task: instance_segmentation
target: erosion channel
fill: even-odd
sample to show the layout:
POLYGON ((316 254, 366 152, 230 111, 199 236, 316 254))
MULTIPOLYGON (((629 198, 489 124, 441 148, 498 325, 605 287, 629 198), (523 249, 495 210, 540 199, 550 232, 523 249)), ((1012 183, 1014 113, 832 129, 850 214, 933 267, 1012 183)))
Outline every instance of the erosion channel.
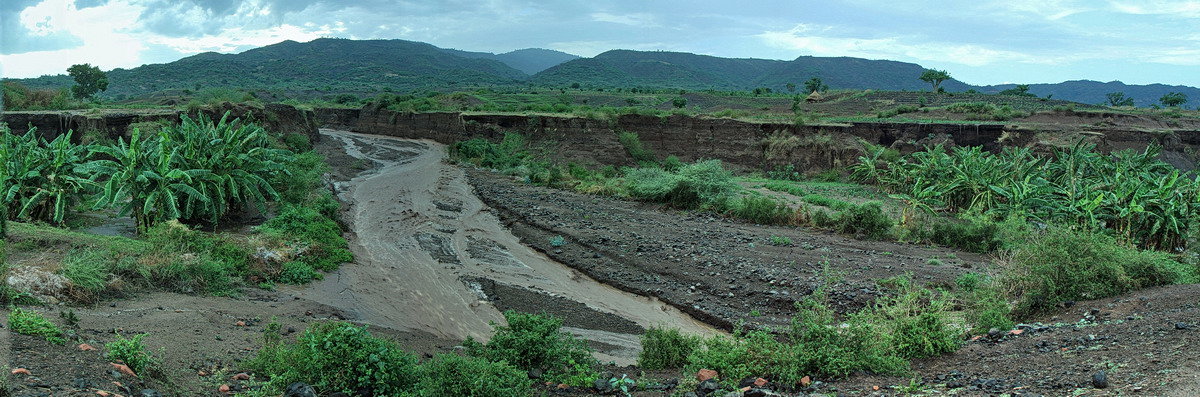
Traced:
POLYGON ((658 299, 627 293, 596 281, 522 244, 476 196, 462 169, 446 162, 445 146, 431 141, 402 139, 322 129, 323 140, 341 145, 350 157, 332 161, 356 161, 366 170, 351 179, 334 183, 338 196, 350 205, 346 218, 354 235, 351 243, 357 262, 331 274, 316 285, 297 292, 301 297, 340 308, 355 321, 400 330, 422 332, 453 340, 469 337, 486 340, 491 335, 491 322, 503 323, 502 308, 492 302, 501 294, 505 305, 545 311, 564 318, 567 329, 590 342, 600 359, 622 365, 634 363, 639 348, 638 335, 648 326, 674 327, 696 335, 719 332, 658 299))

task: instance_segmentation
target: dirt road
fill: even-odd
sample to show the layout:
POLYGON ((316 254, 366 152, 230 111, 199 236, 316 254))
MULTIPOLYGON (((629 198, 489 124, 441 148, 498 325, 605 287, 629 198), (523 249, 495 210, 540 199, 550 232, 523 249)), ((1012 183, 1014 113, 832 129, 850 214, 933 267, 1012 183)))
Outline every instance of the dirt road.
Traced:
POLYGON ((547 311, 565 318, 568 329, 593 343, 602 360, 631 364, 638 353, 638 334, 648 326, 669 326, 696 334, 710 334, 717 331, 657 299, 624 292, 598 282, 521 244, 518 240, 475 195, 462 170, 445 162, 445 146, 429 141, 414 141, 323 129, 324 138, 340 143, 351 157, 373 164, 374 168, 336 186, 341 199, 351 204, 347 219, 356 237, 351 241, 357 262, 327 276, 324 281, 298 292, 300 297, 340 308, 354 320, 393 329, 425 332, 451 341, 468 337, 487 340, 491 332, 490 322, 503 322, 501 310, 547 311))

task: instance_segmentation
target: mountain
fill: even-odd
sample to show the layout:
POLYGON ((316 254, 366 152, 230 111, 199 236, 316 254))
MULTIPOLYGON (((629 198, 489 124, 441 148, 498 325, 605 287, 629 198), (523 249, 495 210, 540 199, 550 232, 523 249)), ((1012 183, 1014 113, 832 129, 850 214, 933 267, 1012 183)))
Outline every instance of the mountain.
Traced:
POLYGON ((445 51, 452 54, 469 58, 480 58, 497 60, 511 67, 527 74, 532 75, 559 64, 579 58, 581 57, 560 51, 538 48, 528 48, 500 54, 481 52, 475 52, 447 49, 445 51))
MULTIPOLYGON (((762 86, 782 91, 789 82, 803 88, 803 83, 813 77, 819 77, 832 88, 903 90, 927 90, 928 84, 918 79, 924 68, 916 64, 893 61, 842 57, 800 57, 792 61, 771 60, 747 58, 727 58, 679 52, 612 50, 590 58, 581 58, 552 67, 535 75, 532 82, 552 85, 581 84, 595 86, 613 85, 694 89, 748 90, 762 86)), ((948 81, 943 84, 949 90, 966 90, 969 86, 957 81, 948 81)))
MULTIPOLYGON (((206 87, 242 87, 254 89, 267 88, 297 90, 377 90, 380 86, 401 90, 412 90, 462 86, 508 85, 528 79, 528 75, 497 60, 456 56, 427 43, 399 40, 371 40, 317 39, 306 43, 286 41, 236 54, 202 53, 165 64, 152 64, 129 69, 115 69, 108 72, 109 88, 103 95, 114 99, 147 94, 168 89, 196 89, 206 87)), ((57 87, 70 84, 69 78, 59 75, 22 81, 32 87, 57 87)))
MULTIPOLYGON (((1190 101, 1184 105, 1195 105, 1200 102, 1200 88, 1177 85, 1151 84, 1147 85, 1128 85, 1119 81, 1103 82, 1084 80, 1074 80, 1052 84, 1029 84, 1029 92, 1042 97, 1052 94, 1054 99, 1062 99, 1090 104, 1107 103, 1107 94, 1114 92, 1124 93, 1128 97, 1133 98, 1136 106, 1145 107, 1159 103, 1159 99, 1164 95, 1171 92, 1179 92, 1185 94, 1190 101)), ((1015 84, 978 87, 978 91, 987 93, 996 92, 1006 89, 1015 88, 1015 84)))

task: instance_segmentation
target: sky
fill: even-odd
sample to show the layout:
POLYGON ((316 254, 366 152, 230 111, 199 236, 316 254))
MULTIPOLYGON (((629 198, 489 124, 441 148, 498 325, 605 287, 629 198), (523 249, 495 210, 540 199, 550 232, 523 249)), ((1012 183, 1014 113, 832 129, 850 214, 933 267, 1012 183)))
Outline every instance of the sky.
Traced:
POLYGON ((610 49, 685 51, 716 56, 791 60, 799 56, 844 56, 905 61, 949 71, 956 79, 972 84, 1047 83, 1082 79, 1140 84, 1158 83, 1200 86, 1200 0, 965 0, 943 1, 909 0, 676 1, 658 0, 442 0, 438 1, 332 0, 0 0, 0 75, 19 78, 62 73, 73 63, 91 63, 105 70, 168 62, 204 51, 237 52, 286 40, 306 41, 323 37, 359 39, 402 39, 427 42, 442 47, 474 51, 503 52, 524 48, 548 48, 589 57, 610 49))

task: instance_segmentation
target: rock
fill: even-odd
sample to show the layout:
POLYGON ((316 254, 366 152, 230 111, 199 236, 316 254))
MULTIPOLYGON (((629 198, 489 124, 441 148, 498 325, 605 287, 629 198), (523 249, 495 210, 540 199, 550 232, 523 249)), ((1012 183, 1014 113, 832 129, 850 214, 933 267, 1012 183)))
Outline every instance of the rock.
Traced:
POLYGON ((998 328, 990 328, 987 334, 989 338, 997 338, 1001 336, 1001 330, 998 328))
POLYGON ((756 378, 753 384, 756 387, 763 387, 767 385, 768 381, 767 379, 763 378, 759 377, 761 378, 756 378))
POLYGON ((544 371, 540 368, 535 368, 530 370, 527 374, 528 378, 531 379, 539 379, 544 375, 544 371))
POLYGON ((249 374, 243 373, 239 373, 231 377, 232 380, 249 380, 250 378, 249 374))
POLYGON ((1092 386, 1098 389, 1103 389, 1108 387, 1108 381, 1106 371, 1100 370, 1093 375, 1092 380, 1092 386))
POLYGON ((699 397, 699 395, 695 392, 690 392, 690 391, 683 394, 683 397, 699 397))
POLYGON ((603 374, 595 380, 593 385, 597 392, 602 393, 602 394, 610 392, 613 390, 613 386, 609 381, 613 378, 610 376, 604 376, 603 374))
POLYGON ((714 392, 720 389, 720 385, 713 379, 709 379, 705 380, 698 384, 695 391, 699 396, 704 397, 708 396, 714 392))
POLYGON ((31 376, 31 372, 27 369, 23 368, 17 368, 12 370, 11 369, 11 374, 14 375, 24 375, 31 376))
POLYGON ((1190 325, 1184 322, 1175 322, 1174 326, 1176 330, 1186 330, 1186 329, 1190 328, 1190 325))
POLYGON ((122 374, 133 377, 138 377, 127 365, 116 363, 110 363, 114 368, 122 374))
POLYGON ((96 350, 96 348, 86 343, 85 343, 78 345, 78 349, 82 351, 92 351, 96 350))
POLYGON ((708 369, 702 369, 697 372, 696 379, 701 382, 703 382, 718 377, 719 375, 717 371, 708 369))
POLYGON ((162 394, 156 390, 152 389, 144 389, 140 391, 140 396, 143 397, 162 397, 162 394))
POLYGON ((315 390, 310 386, 304 383, 297 382, 289 385, 285 390, 284 397, 317 397, 315 390))
POLYGON ((218 392, 223 393, 229 393, 231 389, 230 390, 230 386, 226 384, 219 385, 218 392))
POLYGON ((768 395, 766 391, 762 389, 755 388, 750 390, 745 391, 742 395, 744 397, 765 397, 768 395))
POLYGON ((812 382, 810 377, 809 376, 805 376, 801 378, 800 382, 801 386, 805 387, 809 386, 812 382))
POLYGON ((742 396, 742 392, 738 391, 731 391, 733 392, 728 392, 721 397, 740 397, 742 396))
POLYGON ((240 327, 245 327, 246 325, 247 324, 243 321, 237 321, 235 324, 235 326, 240 327))

